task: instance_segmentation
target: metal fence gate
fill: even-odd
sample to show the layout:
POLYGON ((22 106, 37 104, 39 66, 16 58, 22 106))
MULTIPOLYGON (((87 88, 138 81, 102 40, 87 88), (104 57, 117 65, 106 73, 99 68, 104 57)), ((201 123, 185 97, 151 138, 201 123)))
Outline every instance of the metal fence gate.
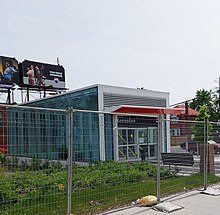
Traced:
POLYGON ((157 117, 153 116, 121 114, 117 115, 105 112, 78 110, 56 110, 52 109, 9 106, 0 106, 0 214, 24 215, 39 214, 96 214, 126 206, 131 206, 132 202, 146 195, 156 195, 160 201, 167 199, 172 195, 181 193, 193 189, 204 188, 220 181, 214 174, 219 175, 218 158, 220 150, 217 144, 220 132, 220 127, 218 123, 172 120, 166 120, 161 116, 157 117), (184 154, 193 158, 193 166, 186 162, 171 164, 165 163, 161 155, 171 151, 175 156, 184 158, 184 154))
POLYGON ((68 115, 66 111, 35 108, 27 108, 8 106, 1 106, 0 111, 0 200, 0 214, 4 215, 9 214, 23 215, 38 214, 66 214, 67 208, 67 177, 68 175, 67 169, 68 138, 67 140, 68 115))
POLYGON ((100 213, 125 206, 131 205, 131 202, 139 198, 149 192, 153 195, 156 195, 156 181, 157 169, 155 165, 147 162, 151 157, 155 160, 157 149, 157 118, 152 117, 121 115, 118 116, 106 113, 83 111, 78 111, 73 112, 73 159, 75 159, 72 171, 72 203, 71 210, 73 214, 95 214, 100 213))
POLYGON ((208 122, 207 120, 201 121, 179 120, 167 120, 161 119, 161 123, 166 122, 169 124, 171 136, 170 137, 171 148, 169 153, 162 153, 160 157, 158 157, 157 169, 160 173, 157 182, 158 191, 157 195, 159 199, 164 201, 174 194, 178 195, 193 189, 199 189, 204 190, 216 183, 220 181, 219 175, 218 164, 220 148, 220 128, 219 123, 208 122), (159 171, 161 167, 169 169, 170 173, 168 177, 163 175, 163 172, 159 171))

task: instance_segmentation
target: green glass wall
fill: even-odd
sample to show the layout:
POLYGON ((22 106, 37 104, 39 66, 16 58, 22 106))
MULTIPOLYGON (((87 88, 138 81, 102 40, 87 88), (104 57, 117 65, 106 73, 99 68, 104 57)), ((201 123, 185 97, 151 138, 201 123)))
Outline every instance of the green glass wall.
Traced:
POLYGON ((73 121, 73 130, 74 128, 73 135, 73 159, 80 162, 87 162, 98 161, 100 160, 99 139, 99 116, 97 113, 75 112, 73 115, 74 120, 73 121))
MULTIPOLYGON (((53 120, 49 113, 47 114, 38 112, 37 110, 33 118, 27 111, 26 115, 18 109, 16 113, 12 112, 11 117, 16 119, 16 116, 20 118, 24 117, 24 122, 17 124, 14 126, 10 126, 10 133, 12 134, 9 139, 10 145, 22 145, 21 149, 14 147, 11 150, 17 149, 17 154, 23 154, 25 150, 32 156, 37 150, 44 158, 44 154, 49 153, 52 158, 59 158, 59 153, 55 154, 55 150, 67 151, 66 143, 60 140, 60 133, 66 137, 64 137, 65 141, 67 137, 68 127, 60 122, 64 120, 59 121, 59 116, 54 113, 53 117, 57 120, 53 120), (31 133, 34 132, 40 138, 35 138, 33 143, 31 133), (34 128, 38 126, 32 122, 43 122, 38 125, 39 129, 34 128), (47 126, 54 121, 54 125, 47 126), (20 137, 24 134, 24 138, 20 137), (28 148, 26 146, 28 142, 28 148)), ((97 113, 74 112, 73 117, 73 160, 78 161, 84 161, 88 162, 93 161, 97 161, 100 159, 99 140, 99 117, 97 113)), ((72 92, 53 97, 27 103, 25 106, 39 107, 57 109, 66 109, 70 108, 82 110, 89 110, 98 111, 98 88, 96 87, 91 88, 75 92, 72 92)))
POLYGON ((12 155, 28 157, 34 157, 48 159, 67 159, 67 149, 68 145, 67 138, 67 129, 68 125, 67 114, 64 112, 60 112, 42 111, 29 109, 13 108, 8 108, 8 142, 9 154, 12 155))
POLYGON ((83 110, 90 110, 97 111, 98 109, 98 87, 94 87, 92 88, 91 88, 79 91, 62 94, 58 96, 50 97, 40 100, 27 103, 25 106, 40 107, 48 108, 61 109, 66 109, 71 108, 83 110))
POLYGON ((104 117, 105 125, 105 155, 106 161, 110 160, 114 160, 114 154, 113 137, 113 120, 112 115, 108 114, 105 114, 105 119, 104 117))

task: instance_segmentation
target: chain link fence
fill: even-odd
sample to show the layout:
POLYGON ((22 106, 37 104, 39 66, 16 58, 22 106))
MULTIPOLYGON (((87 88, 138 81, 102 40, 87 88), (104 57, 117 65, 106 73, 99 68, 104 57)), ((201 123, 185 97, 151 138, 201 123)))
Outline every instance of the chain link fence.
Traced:
POLYGON ((213 167, 218 157, 219 151, 217 141, 219 137, 220 127, 218 123, 198 122, 194 121, 168 120, 159 117, 123 114, 117 115, 105 112, 78 110, 55 110, 51 109, 9 106, 1 106, 0 113, 0 214, 59 214, 96 214, 122 207, 127 207, 140 198, 147 195, 156 195, 160 201, 168 199, 172 195, 181 193, 193 189, 204 188, 220 181, 218 177, 214 177, 213 167), (211 164, 211 153, 215 161, 211 164))

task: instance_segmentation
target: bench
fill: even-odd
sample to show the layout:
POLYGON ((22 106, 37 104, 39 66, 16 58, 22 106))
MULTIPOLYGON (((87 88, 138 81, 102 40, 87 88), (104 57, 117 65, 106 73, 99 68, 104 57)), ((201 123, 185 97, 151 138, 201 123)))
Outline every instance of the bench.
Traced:
POLYGON ((180 166, 189 166, 193 167, 193 174, 194 172, 194 159, 192 154, 188 153, 161 153, 161 156, 163 165, 169 165, 169 169, 171 165, 174 165, 175 167, 180 166))

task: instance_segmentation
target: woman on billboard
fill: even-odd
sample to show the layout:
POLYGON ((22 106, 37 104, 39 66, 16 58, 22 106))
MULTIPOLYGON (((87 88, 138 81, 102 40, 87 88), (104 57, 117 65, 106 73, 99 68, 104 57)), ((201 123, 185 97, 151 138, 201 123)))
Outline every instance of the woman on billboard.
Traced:
POLYGON ((7 81, 17 82, 18 76, 17 71, 11 60, 6 60, 5 63, 6 69, 4 71, 4 80, 7 81))
POLYGON ((28 72, 26 73, 28 76, 28 84, 30 85, 34 85, 35 84, 34 73, 34 65, 31 65, 30 68, 27 68, 28 72))

